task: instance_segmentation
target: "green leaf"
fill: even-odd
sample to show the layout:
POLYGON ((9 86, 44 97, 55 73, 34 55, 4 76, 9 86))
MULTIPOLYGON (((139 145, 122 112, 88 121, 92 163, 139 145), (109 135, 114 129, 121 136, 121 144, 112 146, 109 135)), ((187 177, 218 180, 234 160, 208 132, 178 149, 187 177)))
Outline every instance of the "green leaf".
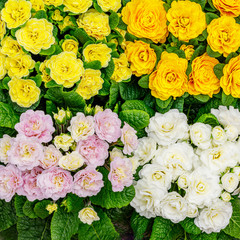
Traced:
POLYGON ((236 240, 236 238, 234 238, 228 235, 222 231, 221 231, 218 236, 217 239, 218 240, 236 240))
POLYGON ((40 87, 42 82, 42 78, 40 74, 37 75, 33 77, 30 77, 30 79, 31 79, 36 83, 37 87, 40 87))
POLYGON ((213 69, 215 74, 219 80, 220 80, 223 75, 223 69, 225 65, 226 64, 218 63, 220 64, 216 64, 214 67, 214 69, 213 69))
POLYGON ((108 177, 109 171, 104 168, 105 167, 101 167, 100 166, 99 171, 103 174, 104 186, 99 193, 95 196, 90 197, 91 202, 96 205, 98 205, 102 207, 107 209, 114 208, 120 208, 128 205, 132 200, 135 194, 135 191, 133 186, 127 187, 126 186, 122 192, 113 192, 111 183, 108 179, 108 177))
POLYGON ((101 62, 98 60, 94 60, 96 61, 88 62, 84 62, 84 68, 87 69, 88 69, 88 68, 97 70, 101 69, 102 65, 101 67, 101 62))
POLYGON ((119 95, 119 84, 114 81, 112 81, 111 84, 110 89, 109 100, 106 105, 107 108, 111 108, 111 110, 116 103, 119 95))
POLYGON ((162 218, 163 217, 156 217, 154 220, 154 222, 151 235, 150 240, 175 240, 183 234, 181 226, 177 224, 177 225, 171 222, 170 220, 162 218))
POLYGON ((227 234, 238 239, 240 239, 240 230, 239 232, 240 226, 240 199, 235 199, 230 203, 232 203, 233 211, 232 216, 230 220, 229 224, 223 231, 227 234))
POLYGON ((167 98, 169 99, 163 101, 163 100, 157 98, 156 101, 157 105, 161 108, 163 109, 167 108, 172 100, 172 97, 167 98))
POLYGON ((184 101, 185 101, 183 97, 179 97, 181 98, 177 98, 177 99, 173 101, 173 104, 171 108, 173 109, 177 109, 180 111, 178 112, 183 112, 184 105, 184 101))
POLYGON ((212 114, 211 113, 208 113, 204 114, 198 118, 196 122, 200 122, 202 123, 211 125, 213 127, 220 125, 217 118, 212 114))
POLYGON ((9 90, 8 82, 11 80, 10 77, 5 77, 4 79, 0 81, 1 85, 1 89, 4 89, 9 90))
POLYGON ((231 52, 233 53, 230 53, 227 57, 225 61, 226 64, 228 64, 231 59, 238 56, 239 55, 235 52, 231 52))
POLYGON ((225 106, 230 106, 233 102, 235 99, 232 95, 226 95, 223 90, 222 95, 222 104, 225 106))
POLYGON ((19 217, 23 217, 26 215, 23 212, 23 207, 26 201, 27 200, 25 196, 20 196, 16 194, 14 198, 14 204, 16 211, 16 215, 19 217))
POLYGON ((46 100, 46 114, 48 114, 52 116, 53 118, 53 113, 57 113, 58 111, 56 106, 52 101, 46 100))
POLYGON ((4 8, 5 4, 8 0, 2 0, 0 3, 0 11, 4 8))
POLYGON ((219 16, 213 13, 209 12, 207 12, 206 15, 206 21, 208 26, 212 20, 218 18, 219 18, 219 16))
POLYGON ((221 56, 222 54, 218 52, 214 52, 208 44, 207 49, 207 53, 210 57, 217 58, 221 56))
POLYGON ((128 100, 124 102, 121 107, 122 107, 122 110, 142 110, 148 113, 151 118, 155 113, 155 111, 151 108, 146 105, 143 100, 128 100))
POLYGON ((102 86, 102 89, 100 89, 98 95, 102 96, 106 96, 109 95, 110 91, 110 87, 111 85, 107 79, 104 79, 104 82, 102 86))
POLYGON ((195 50, 191 58, 191 62, 192 61, 197 57, 203 54, 206 50, 206 46, 205 45, 201 45, 201 43, 195 50))
POLYGON ((150 108, 154 108, 156 103, 156 99, 152 96, 150 92, 144 97, 144 99, 143 100, 147 106, 152 107, 150 108))
POLYGON ((127 29, 127 25, 122 21, 122 17, 120 17, 119 20, 118 27, 117 25, 118 28, 126 31, 127 29))
POLYGON ((116 240, 120 239, 120 237, 118 233, 116 231, 110 219, 104 211, 100 209, 98 209, 97 212, 98 215, 100 219, 101 220, 95 221, 90 225, 82 223, 82 222, 79 224, 78 237, 79 240, 108 240, 113 239, 111 240, 116 240))
POLYGON ((138 82, 138 85, 143 88, 149 88, 149 75, 144 75, 146 76, 142 76, 138 82))
POLYGON ((32 219, 25 216, 25 217, 18 218, 17 225, 18 236, 18 240, 51 240, 49 225, 49 220, 42 219, 38 218, 32 219))
POLYGON ((83 45, 88 41, 93 41, 93 38, 89 37, 87 33, 86 33, 84 29, 80 28, 76 28, 74 31, 70 31, 70 34, 77 38, 83 45))
POLYGON ((52 201, 50 200, 43 200, 39 202, 34 206, 34 214, 35 212, 36 216, 42 218, 40 219, 44 219, 48 217, 49 216, 49 212, 46 208, 48 205, 52 203, 52 201))
POLYGON ((134 234, 136 240, 140 240, 143 239, 145 233, 151 220, 139 215, 138 213, 134 212, 131 217, 131 226, 133 230, 134 234))
POLYGON ((101 8, 97 3, 98 2, 94 2, 93 5, 96 10, 101 13, 103 12, 101 8))
POLYGON ((105 72, 106 76, 106 77, 110 79, 114 71, 115 65, 113 59, 111 59, 108 65, 104 70, 103 72, 105 72))
POLYGON ((194 219, 192 218, 185 218, 184 220, 180 222, 180 224, 187 233, 194 234, 200 234, 201 232, 201 231, 194 223, 194 219))
POLYGON ((0 239, 3 240, 16 240, 18 237, 17 228, 16 230, 16 225, 13 225, 13 226, 1 232, 0 233, 0 239))
POLYGON ((207 95, 200 94, 198 95, 193 95, 193 97, 199 101, 204 103, 209 101, 210 97, 207 95))
POLYGON ((2 138, 4 134, 6 134, 10 136, 14 136, 16 134, 16 130, 11 128, 0 127, 0 138, 2 138))
POLYGON ((193 240, 217 240, 217 233, 212 233, 210 234, 204 233, 197 235, 190 234, 190 239, 193 240))
POLYGON ((45 84, 46 88, 60 87, 62 86, 58 84, 53 80, 52 80, 50 81, 45 84))
POLYGON ((119 118, 124 122, 126 122, 131 126, 137 130, 140 129, 142 129, 148 126, 149 122, 149 114, 144 111, 140 110, 124 110, 119 113, 119 118))
POLYGON ((156 54, 157 58, 157 62, 160 60, 162 52, 164 51, 164 48, 161 46, 156 45, 154 44, 150 44, 150 47, 153 48, 156 54))
POLYGON ((34 16, 34 18, 40 19, 45 18, 43 19, 47 19, 47 15, 45 11, 44 10, 40 10, 36 12, 34 16))
POLYGON ((60 207, 54 213, 52 218, 51 225, 51 234, 52 240, 67 240, 71 239, 72 236, 77 233, 78 229, 79 222, 78 215, 79 214, 75 213, 64 211, 64 209, 60 207))
POLYGON ((3 90, 0 89, 0 102, 2 102, 6 103, 7 101, 6 97, 3 90))
POLYGON ((3 200, 0 200, 0 231, 6 230, 7 229, 17 223, 17 218, 15 214, 15 210, 12 202, 7 202, 3 200))
POLYGON ((138 86, 137 82, 132 82, 126 83, 120 82, 122 83, 119 83, 120 94, 123 100, 132 100, 142 98, 140 97, 144 96, 145 90, 138 86))
POLYGON ((47 49, 44 50, 43 48, 39 53, 40 55, 44 55, 47 56, 51 55, 55 52, 56 48, 55 45, 51 45, 51 47, 47 49))
POLYGON ((68 212, 74 212, 78 213, 84 206, 84 199, 72 193, 69 193, 65 199, 64 200, 64 204, 66 207, 68 212))
POLYGON ((127 41, 131 41, 134 42, 134 40, 138 40, 139 39, 135 36, 127 32, 125 36, 125 40, 127 41))
POLYGON ((23 212, 27 217, 31 218, 35 218, 39 217, 35 214, 34 210, 34 207, 37 201, 35 201, 31 202, 27 200, 24 204, 23 207, 23 212))
POLYGON ((19 122, 19 115, 15 113, 15 112, 9 104, 4 103, 0 102, 0 127, 14 128, 15 126, 15 124, 19 122))
POLYGON ((111 15, 109 17, 109 25, 111 29, 114 29, 118 26, 119 22, 119 17, 117 13, 113 11, 109 11, 111 12, 111 15))

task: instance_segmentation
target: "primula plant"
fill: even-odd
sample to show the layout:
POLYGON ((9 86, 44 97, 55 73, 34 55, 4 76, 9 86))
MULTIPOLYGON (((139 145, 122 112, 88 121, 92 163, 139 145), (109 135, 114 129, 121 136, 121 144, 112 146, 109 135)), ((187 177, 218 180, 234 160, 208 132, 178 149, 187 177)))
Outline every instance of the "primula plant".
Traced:
POLYGON ((44 239, 51 240, 99 239, 202 240, 240 239, 239 163, 240 105, 239 71, 240 67, 240 5, 238 1, 220 0, 69 0, 0 0, 0 237, 7 240, 44 239))

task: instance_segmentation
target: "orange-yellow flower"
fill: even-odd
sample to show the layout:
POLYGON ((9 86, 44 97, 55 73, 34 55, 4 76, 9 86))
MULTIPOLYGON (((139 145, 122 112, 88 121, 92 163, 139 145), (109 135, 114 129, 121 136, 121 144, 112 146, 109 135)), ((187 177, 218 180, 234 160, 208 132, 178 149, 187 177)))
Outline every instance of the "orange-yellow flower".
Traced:
POLYGON ((168 32, 166 23, 167 21, 166 16, 166 12, 163 6, 163 2, 160 0, 133 0, 130 2, 128 2, 126 6, 122 9, 122 19, 128 26, 127 28, 128 32, 140 38, 148 38, 157 43, 157 42, 164 43, 166 40, 167 35, 168 37, 168 32))
POLYGON ((161 59, 158 64, 156 70, 150 75, 149 80, 149 88, 151 89, 151 93, 154 97, 159 98, 162 100, 166 100, 173 95, 174 98, 182 96, 187 90, 187 77, 186 72, 188 64, 187 59, 179 58, 177 54, 173 53, 162 52, 161 59))
POLYGON ((238 17, 240 14, 240 2, 237 0, 212 0, 212 2, 216 9, 218 9, 220 11, 221 15, 224 15, 234 17, 238 17))
POLYGON ((169 22, 168 28, 169 32, 170 32, 181 41, 183 41, 187 42, 191 39, 198 37, 206 28, 207 27, 205 14, 202 10, 201 6, 198 4, 194 2, 188 1, 173 1, 169 10, 167 14, 167 19, 169 22))

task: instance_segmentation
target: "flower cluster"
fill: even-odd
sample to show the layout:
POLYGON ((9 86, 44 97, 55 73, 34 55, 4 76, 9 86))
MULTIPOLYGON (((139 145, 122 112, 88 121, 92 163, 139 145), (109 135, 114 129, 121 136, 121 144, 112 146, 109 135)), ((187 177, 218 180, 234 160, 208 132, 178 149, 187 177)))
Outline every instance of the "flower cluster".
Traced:
POLYGON ((159 216, 171 220, 174 224, 183 221, 186 217, 190 218, 194 218, 194 223, 204 232, 208 233, 215 232, 219 232, 227 226, 232 215, 232 206, 229 200, 240 193, 239 180, 239 176, 240 168, 239 164, 240 154, 238 138, 240 134, 240 113, 238 109, 224 107, 220 105, 219 109, 211 109, 211 113, 215 115, 221 125, 214 126, 200 122, 188 125, 186 115, 175 109, 171 110, 164 114, 157 113, 150 120, 149 126, 146 128, 147 136, 139 139, 139 144, 133 155, 137 166, 142 166, 139 172, 140 180, 136 181, 135 188, 136 194, 131 204, 139 214, 148 218, 159 216))
MULTIPOLYGON (((109 156, 109 148, 118 141, 122 141, 124 153, 129 155, 137 148, 138 142, 135 130, 126 123, 121 129, 121 121, 116 113, 112 112, 109 108, 105 110, 97 112, 94 116, 86 116, 80 112, 75 116, 71 118, 69 111, 59 110, 59 114, 55 114, 55 118, 58 119, 64 115, 70 124, 68 127, 68 133, 63 133, 56 135, 52 141, 55 130, 52 119, 50 115, 45 115, 43 111, 38 111, 29 110, 22 114, 20 118, 20 122, 15 125, 15 128, 18 133, 16 137, 12 138, 5 134, 0 140, 0 161, 7 166, 1 166, 0 177, 0 198, 9 202, 15 194, 26 196, 29 201, 40 200, 47 198, 57 200, 64 197, 70 192, 74 193, 80 197, 96 196, 104 185, 102 173, 98 171, 97 167, 104 165, 109 156)), ((122 157, 114 157, 110 164, 110 171, 108 177, 112 184, 113 191, 122 191, 125 186, 130 186, 133 180, 132 165, 131 161, 119 150, 122 154, 122 157)), ((63 125, 56 124, 57 128, 63 125)))

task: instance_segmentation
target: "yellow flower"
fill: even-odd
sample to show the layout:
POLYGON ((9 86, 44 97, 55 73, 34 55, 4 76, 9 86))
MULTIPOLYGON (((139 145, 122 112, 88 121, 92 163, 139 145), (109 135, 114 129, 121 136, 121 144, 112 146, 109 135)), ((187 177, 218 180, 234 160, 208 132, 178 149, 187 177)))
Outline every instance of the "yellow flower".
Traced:
POLYGON ((73 86, 76 82, 80 80, 80 78, 83 74, 84 69, 82 60, 76 58, 76 57, 75 53, 71 52, 63 52, 57 55, 53 55, 46 63, 46 67, 47 67, 51 70, 50 75, 53 80, 58 84, 62 84, 64 87, 69 88, 73 86))
POLYGON ((83 55, 86 62, 89 62, 97 60, 101 62, 101 66, 105 68, 106 67, 107 67, 109 62, 111 59, 111 55, 112 49, 107 46, 108 45, 101 43, 97 43, 99 44, 90 44, 85 47, 83 51, 83 55))
POLYGON ((5 7, 4 7, 1 12, 2 16, 2 20, 3 20, 7 23, 7 27, 10 29, 12 28, 16 28, 19 26, 24 24, 31 16, 31 4, 29 1, 21 0, 9 0, 5 3, 5 7))
POLYGON ((55 210, 56 211, 58 207, 59 206, 55 203, 51 204, 49 204, 46 206, 46 210, 50 213, 48 214, 52 214, 55 210))
POLYGON ((234 98, 240 98, 240 79, 239 75, 240 71, 240 55, 238 55, 238 56, 231 59, 230 59, 229 63, 224 66, 223 71, 223 75, 220 80, 220 85, 222 88, 225 94, 227 95, 231 94, 234 98))
POLYGON ((121 82, 121 81, 129 79, 131 77, 132 73, 131 69, 128 67, 129 63, 128 64, 127 58, 125 53, 122 53, 119 58, 113 58, 114 64, 115 66, 113 74, 111 77, 111 79, 117 82, 121 82))
POLYGON ((33 104, 37 102, 39 100, 40 90, 36 85, 36 84, 33 80, 27 79, 21 79, 14 77, 8 82, 9 90, 9 94, 11 98, 12 101, 17 103, 19 106, 24 107, 29 107, 33 104))
POLYGON ((194 2, 188 1, 173 1, 171 5, 171 7, 168 11, 167 15, 167 19, 169 22, 168 28, 169 32, 170 32, 181 41, 183 41, 187 42, 191 39, 198 37, 206 28, 207 27, 205 14, 202 10, 201 5, 194 2))
POLYGON ((215 19, 213 19, 207 28, 208 34, 207 41, 213 51, 221 53, 223 53, 223 56, 226 57, 232 52, 233 52, 237 51, 240 46, 240 26, 235 20, 233 17, 223 16, 222 17, 215 19))
POLYGON ((46 64, 47 60, 43 60, 45 61, 41 63, 39 69, 42 73, 41 78, 42 76, 42 80, 45 84, 45 88, 46 87, 46 83, 50 82, 52 79, 50 76, 50 75, 47 74, 46 69, 46 64))
POLYGON ((44 4, 48 5, 52 5, 56 7, 57 7, 63 4, 63 0, 43 0, 44 2, 44 4))
POLYGON ((175 97, 174 98, 182 96, 187 90, 187 77, 186 72, 188 64, 187 59, 179 58, 177 54, 173 53, 168 53, 164 51, 161 56, 161 59, 158 64, 156 70, 150 75, 149 80, 149 87, 153 96, 162 100, 167 100, 171 96, 175 97))
POLYGON ((0 15, 0 40, 2 40, 6 33, 6 25, 4 21, 3 21, 1 17, 1 12, 0 15))
POLYGON ((189 91, 187 91, 191 94, 196 95, 200 94, 209 95, 211 98, 213 94, 217 94, 220 90, 220 82, 218 78, 216 76, 213 70, 214 66, 220 62, 217 59, 210 57, 206 53, 194 59, 192 63, 192 71, 189 78, 191 79, 190 83, 189 84, 191 85, 189 91), (194 91, 191 91, 193 87, 194 91))
POLYGON ((168 34, 166 12, 163 6, 163 1, 159 0, 133 0, 130 2, 128 2, 126 6, 122 9, 122 20, 128 25, 127 28, 128 32, 140 38, 148 38, 157 43, 157 42, 164 43, 168 34))
POLYGON ((59 161, 58 165, 62 168, 66 170, 72 171, 77 169, 83 166, 85 160, 83 156, 77 151, 72 151, 74 152, 68 153, 60 158, 59 161))
POLYGON ((18 55, 20 55, 24 53, 21 47, 18 42, 11 37, 10 36, 6 36, 2 41, 1 43, 2 47, 1 49, 1 53, 8 56, 9 57, 14 57, 18 55))
POLYGON ((78 216, 81 221, 86 224, 90 225, 95 221, 101 220, 100 219, 99 217, 92 207, 86 207, 84 208, 79 212, 78 216))
POLYGON ((128 42, 127 45, 125 52, 127 57, 128 61, 131 65, 130 66, 132 73, 139 77, 140 76, 144 74, 150 74, 153 70, 155 66, 157 60, 155 51, 149 46, 151 45, 142 41, 135 41, 134 43, 132 42, 128 42))
POLYGON ((221 15, 231 16, 232 17, 238 17, 240 14, 240 5, 238 0, 212 0, 212 2, 216 9, 218 9, 220 11, 221 15))
POLYGON ((121 0, 97 0, 98 5, 99 5, 104 12, 107 12, 111 10, 115 12, 117 12, 121 7, 121 0))
POLYGON ((76 90, 77 93, 85 99, 87 99, 87 100, 94 96, 98 94, 99 90, 102 89, 102 85, 104 82, 104 81, 101 77, 101 71, 99 70, 90 69, 86 69, 83 76, 82 75, 81 81, 78 86, 76 90))
POLYGON ((52 16, 52 19, 55 21, 62 21, 63 20, 63 16, 62 18, 60 10, 56 9, 58 10, 55 10, 52 16))
POLYGON ((36 12, 40 10, 45 10, 44 5, 44 4, 43 0, 30 0, 30 1, 32 5, 32 7, 36 12))
POLYGON ((75 1, 69 0, 64 0, 63 2, 64 6, 65 4, 64 11, 69 11, 76 14, 85 13, 92 5, 93 1, 91 0, 73 0, 75 1))
POLYGON ((70 16, 66 16, 64 19, 63 23, 58 25, 58 26, 61 31, 65 29, 63 28, 69 27, 67 26, 72 27, 70 26, 74 27, 74 25, 72 21, 71 22, 71 17, 70 16))
POLYGON ((187 60, 191 60, 191 58, 195 50, 194 51, 194 46, 192 45, 187 45, 183 44, 182 46, 181 44, 180 50, 182 50, 186 53, 185 54, 187 60))
POLYGON ((8 71, 9 78, 10 77, 15 77, 19 78, 28 76, 29 74, 29 70, 34 68, 35 64, 35 62, 36 61, 32 60, 31 56, 26 54, 21 54, 23 55, 18 55, 14 57, 9 57, 6 59, 5 66, 8 71))
POLYGON ((55 136, 54 140, 54 144, 58 150, 59 149, 61 148, 64 151, 68 151, 71 146, 73 145, 74 141, 70 135, 66 134, 60 134, 62 135, 55 136))
POLYGON ((3 79, 5 76, 7 72, 6 68, 5 67, 5 61, 6 59, 5 55, 4 55, 0 53, 0 79, 3 79))
POLYGON ((75 52, 73 53, 77 54, 78 52, 78 42, 72 39, 67 39, 62 43, 62 47, 63 51, 75 52))
POLYGON ((77 18, 77 23, 79 28, 83 28, 89 36, 95 37, 97 40, 101 40, 103 39, 110 34, 111 30, 109 24, 109 17, 108 15, 104 13, 100 13, 94 9, 90 9, 85 13, 80 15, 78 19, 77 18))
POLYGON ((28 51, 32 52, 33 54, 37 54, 43 49, 47 49, 51 47, 51 45, 55 43, 55 38, 54 38, 52 33, 53 29, 53 25, 45 19, 38 19, 32 18, 27 22, 25 26, 18 30, 17 31, 15 35, 19 44, 22 46, 28 51))

